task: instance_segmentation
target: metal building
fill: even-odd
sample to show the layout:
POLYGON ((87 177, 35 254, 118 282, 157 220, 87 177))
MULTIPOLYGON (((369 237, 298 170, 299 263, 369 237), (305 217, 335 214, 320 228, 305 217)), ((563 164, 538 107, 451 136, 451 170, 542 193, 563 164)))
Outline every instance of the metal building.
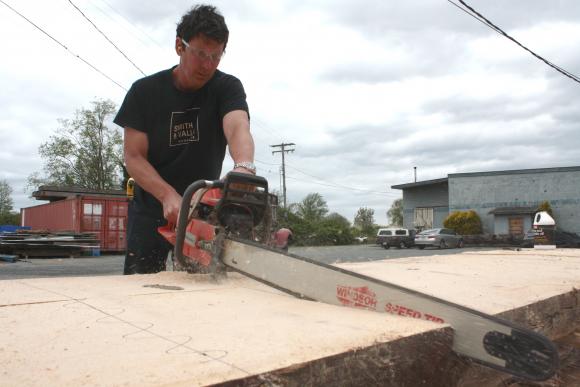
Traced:
POLYGON ((567 167, 450 174, 446 178, 396 185, 390 188, 403 190, 404 226, 408 228, 422 228, 443 227, 443 220, 453 211, 475 210, 482 219, 483 233, 519 236, 531 228, 533 215, 541 202, 548 201, 552 207, 559 229, 580 234, 580 166, 567 167))
POLYGON ((72 187, 41 186, 38 191, 33 192, 33 196, 40 200, 49 200, 50 203, 25 208, 21 208, 21 225, 30 227, 35 230, 60 231, 69 231, 77 233, 94 233, 101 242, 101 251, 124 251, 126 247, 126 232, 128 201, 125 191, 119 190, 104 190, 98 191, 72 187))

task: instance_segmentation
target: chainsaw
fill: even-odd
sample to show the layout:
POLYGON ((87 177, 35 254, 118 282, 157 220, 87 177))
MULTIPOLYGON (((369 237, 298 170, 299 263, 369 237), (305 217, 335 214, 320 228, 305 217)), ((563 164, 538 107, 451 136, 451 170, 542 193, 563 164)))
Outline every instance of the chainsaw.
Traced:
POLYGON ((174 245, 174 259, 181 268, 190 272, 210 273, 216 280, 227 275, 228 268, 273 287, 303 299, 411 317, 450 325, 454 331, 453 351, 478 363, 532 381, 543 381, 554 375, 559 365, 558 353, 554 344, 541 334, 517 325, 509 321, 404 287, 285 252, 273 246, 271 228, 275 205, 274 195, 269 194, 267 181, 260 176, 231 172, 222 180, 199 180, 190 185, 184 193, 176 228, 160 228, 160 233, 174 245))

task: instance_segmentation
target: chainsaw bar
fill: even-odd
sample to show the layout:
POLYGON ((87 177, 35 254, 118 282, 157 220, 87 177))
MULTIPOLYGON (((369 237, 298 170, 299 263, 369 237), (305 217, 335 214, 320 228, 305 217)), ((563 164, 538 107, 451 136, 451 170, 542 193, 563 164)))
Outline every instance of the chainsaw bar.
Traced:
POLYGON ((509 321, 407 288, 292 254, 273 249, 253 242, 232 237, 226 237, 220 258, 224 264, 258 281, 301 298, 333 304, 407 316, 430 321, 449 324, 454 329, 453 351, 481 364, 528 380, 541 381, 553 376, 559 365, 558 352, 553 343, 544 336, 531 330, 520 327, 509 321))

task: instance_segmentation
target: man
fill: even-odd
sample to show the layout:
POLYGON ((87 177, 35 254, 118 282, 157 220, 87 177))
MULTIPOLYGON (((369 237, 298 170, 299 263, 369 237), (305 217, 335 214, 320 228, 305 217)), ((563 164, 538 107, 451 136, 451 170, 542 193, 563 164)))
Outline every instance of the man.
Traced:
POLYGON ((275 247, 287 252, 288 250, 289 245, 293 240, 293 234, 291 229, 289 228, 281 228, 274 233, 273 238, 275 247))
POLYGON ((128 92, 114 122, 124 128, 124 153, 127 170, 136 182, 134 198, 129 207, 127 234, 127 251, 124 274, 153 273, 165 270, 165 261, 171 246, 157 231, 158 226, 176 223, 183 192, 192 182, 200 179, 213 180, 219 178, 227 144, 234 163, 234 171, 255 174, 254 157, 254 144, 250 132, 248 107, 243 86, 237 78, 216 70, 226 46, 230 34, 223 17, 213 6, 197 5, 183 16, 176 30, 175 48, 180 63, 174 67, 136 81, 128 92))

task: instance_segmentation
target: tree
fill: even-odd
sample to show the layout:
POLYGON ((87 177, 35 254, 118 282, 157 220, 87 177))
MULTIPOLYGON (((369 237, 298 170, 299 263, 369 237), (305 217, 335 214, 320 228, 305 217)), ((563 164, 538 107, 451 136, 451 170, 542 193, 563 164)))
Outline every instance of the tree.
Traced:
POLYGON ((544 201, 540 203, 536 210, 536 212, 546 211, 551 217, 554 217, 552 208, 549 201, 544 201))
MULTIPOLYGON (((277 212, 277 228, 281 228, 283 227, 291 229, 293 234, 293 245, 299 246, 310 245, 312 237, 315 231, 315 225, 312 223, 304 220, 289 209, 291 208, 278 207, 277 212)), ((293 207, 292 205, 288 207, 293 207)))
POLYGON ((288 209, 279 207, 277 211, 277 219, 278 227, 283 227, 290 228, 293 233, 293 244, 297 246, 338 245, 352 244, 353 238, 349 221, 343 216, 335 212, 325 216, 328 211, 327 205, 321 195, 315 193, 307 195, 300 203, 294 203, 290 205, 288 209))
POLYGON ((11 196, 13 191, 12 187, 9 184, 6 180, 0 180, 0 224, 4 225, 7 224, 11 224, 16 225, 20 224, 20 214, 13 212, 13 200, 11 196))
POLYGON ((368 236, 371 235, 374 229, 374 209, 364 207, 360 207, 355 217, 353 222, 354 226, 361 230, 363 234, 368 236))
POLYGON ((316 227, 313 236, 312 241, 314 245, 347 245, 353 243, 353 236, 351 231, 350 222, 345 218, 339 214, 333 213, 316 223, 316 227))
POLYGON ((11 187, 6 180, 0 180, 0 215, 10 214, 13 210, 13 201, 11 196, 13 191, 11 187))
POLYGON ((31 175, 28 180, 29 186, 35 187, 41 184, 75 186, 91 189, 115 189, 122 188, 123 142, 120 132, 115 128, 111 129, 107 125, 107 120, 116 110, 115 104, 109 100, 96 100, 91 103, 93 109, 83 109, 77 110, 73 119, 59 119, 60 127, 50 139, 39 147, 39 153, 44 162, 43 177, 38 172, 31 175))
POLYGON ((320 221, 328 212, 328 207, 326 202, 320 194, 316 193, 310 193, 299 203, 291 204, 291 211, 298 216, 304 220, 308 222, 313 222, 320 221))
POLYGON ((398 226, 402 227, 403 225, 403 200, 404 199, 400 198, 393 201, 393 202, 390 209, 388 210, 387 215, 390 220, 391 225, 396 226, 398 226))
POLYGON ((326 220, 342 227, 350 228, 350 223, 347 218, 335 212, 331 213, 325 217, 325 221, 326 220))

